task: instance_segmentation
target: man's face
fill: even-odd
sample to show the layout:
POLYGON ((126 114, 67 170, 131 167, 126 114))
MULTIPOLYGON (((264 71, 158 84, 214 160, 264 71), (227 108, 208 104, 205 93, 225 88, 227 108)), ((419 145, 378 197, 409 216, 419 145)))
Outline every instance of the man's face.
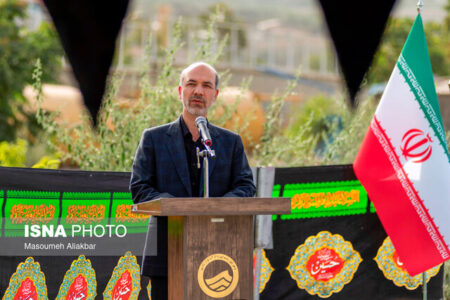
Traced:
POLYGON ((185 111, 194 116, 206 116, 209 108, 216 99, 218 92, 215 86, 215 73, 209 68, 203 65, 199 65, 185 74, 182 84, 178 89, 179 93, 179 97, 183 103, 184 111, 185 111))

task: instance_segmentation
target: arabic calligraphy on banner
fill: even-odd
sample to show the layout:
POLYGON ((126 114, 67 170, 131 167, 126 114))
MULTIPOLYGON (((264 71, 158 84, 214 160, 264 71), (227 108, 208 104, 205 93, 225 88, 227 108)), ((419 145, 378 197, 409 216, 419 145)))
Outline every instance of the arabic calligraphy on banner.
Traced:
POLYGON ((352 190, 350 191, 320 192, 312 193, 302 193, 296 194, 292 197, 292 201, 291 203, 292 209, 306 209, 312 207, 319 207, 323 206, 325 208, 339 206, 337 205, 349 206, 356 202, 360 201, 360 190, 352 190))
POLYGON ((127 269, 121 275, 119 279, 116 283, 113 290, 112 297, 115 300, 128 300, 130 297, 132 289, 132 281, 130 273, 127 269))
POLYGON ((29 223, 34 224, 39 222, 43 222, 47 223, 55 217, 55 205, 47 205, 43 204, 37 205, 16 204, 11 208, 10 215, 11 222, 16 224, 29 223))
POLYGON ((344 265, 344 261, 335 250, 327 247, 323 247, 315 252, 307 261, 306 268, 310 274, 315 280, 319 281, 327 281, 334 278, 342 269, 344 265))
MULTIPOLYGON (((389 237, 387 237, 384 241, 381 247, 380 247, 376 256, 374 259, 376 261, 379 268, 383 273, 385 277, 393 282, 397 286, 401 287, 405 287, 406 289, 413 290, 419 287, 423 282, 423 278, 421 273, 415 276, 411 276, 408 274, 389 237)), ((427 277, 427 282, 438 273, 442 264, 426 271, 427 277)))
POLYGON ((63 282, 60 287, 56 300, 90 300, 95 299, 96 295, 97 284, 96 275, 94 270, 89 259, 86 259, 84 255, 80 255, 77 260, 73 261, 70 268, 66 273, 64 277, 63 282))
POLYGON ((87 284, 86 280, 82 274, 79 274, 75 279, 71 285, 69 289, 68 293, 66 297, 67 300, 86 300, 87 298, 87 284))
POLYGON ((140 214, 136 214, 132 213, 132 205, 130 204, 119 204, 116 209, 115 217, 117 222, 121 223, 130 222, 135 223, 139 222, 144 223, 148 222, 149 215, 140 214))
POLYGON ((116 266, 103 294, 103 299, 114 300, 137 300, 140 290, 140 269, 135 256, 131 254, 131 252, 127 251, 124 256, 122 256, 116 266))
POLYGON ((15 273, 11 277, 8 287, 3 297, 3 300, 12 299, 16 300, 21 299, 47 299, 47 288, 44 274, 41 270, 39 263, 34 261, 33 257, 28 257, 25 262, 19 264, 15 273))
POLYGON ((305 243, 297 247, 293 255, 287 268, 292 278, 296 281, 299 288, 306 290, 309 294, 318 296, 324 298, 330 297, 333 293, 337 293, 341 291, 345 285, 351 281, 359 265, 362 261, 360 254, 354 250, 352 244, 344 239, 340 234, 333 234, 327 231, 322 231, 315 236, 311 236, 306 239, 305 243))
POLYGON ((17 292, 14 297, 14 300, 31 299, 37 299, 37 290, 35 285, 34 284, 33 280, 29 279, 31 278, 26 278, 21 284, 17 292))
POLYGON ((273 197, 291 197, 291 214, 279 216, 281 220, 286 220, 304 218, 351 215, 364 213, 367 209, 368 198, 367 194, 361 184, 356 180, 351 180, 347 181, 320 182, 306 183, 285 184, 281 190, 281 185, 275 185, 273 191, 273 197))
POLYGON ((88 224, 92 222, 98 222, 105 218, 105 205, 99 205, 93 204, 91 205, 69 205, 67 209, 67 214, 66 218, 68 223, 84 223, 88 224))

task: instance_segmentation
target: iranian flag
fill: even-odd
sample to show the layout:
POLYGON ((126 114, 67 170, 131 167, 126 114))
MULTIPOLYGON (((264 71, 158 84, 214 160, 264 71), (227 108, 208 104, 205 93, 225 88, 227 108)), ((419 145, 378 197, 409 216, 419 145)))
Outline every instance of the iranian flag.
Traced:
POLYGON ((450 258, 450 159, 433 79, 432 71, 425 38, 421 16, 418 15, 390 78, 353 166, 357 177, 365 188, 377 211, 378 215, 398 254, 409 274, 413 276, 434 267, 450 258))

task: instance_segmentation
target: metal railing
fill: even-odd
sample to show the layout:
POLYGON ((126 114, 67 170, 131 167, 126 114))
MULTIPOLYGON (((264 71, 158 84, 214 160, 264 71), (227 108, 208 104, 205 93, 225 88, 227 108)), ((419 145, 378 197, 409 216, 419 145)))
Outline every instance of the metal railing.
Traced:
MULTIPOLYGON (((223 50, 223 55, 220 61, 220 67, 256 70, 272 70, 289 74, 294 74, 301 66, 302 74, 338 75, 338 66, 336 56, 330 41, 322 34, 315 34, 290 28, 277 27, 261 30, 256 26, 232 24, 222 24, 217 28, 217 32, 228 32, 228 40, 223 50)), ((137 70, 141 68, 145 55, 148 55, 152 64, 162 57, 162 49, 169 47, 172 40, 172 34, 173 22, 168 22, 166 27, 154 22, 142 23, 125 22, 118 40, 118 52, 113 66, 120 70, 137 70)), ((207 32, 204 26, 192 20, 186 20, 182 25, 182 38, 183 46, 175 55, 175 64, 184 65, 193 60, 196 51, 205 40, 207 32)), ((221 36, 217 35, 213 40, 213 49, 218 49, 221 36)))

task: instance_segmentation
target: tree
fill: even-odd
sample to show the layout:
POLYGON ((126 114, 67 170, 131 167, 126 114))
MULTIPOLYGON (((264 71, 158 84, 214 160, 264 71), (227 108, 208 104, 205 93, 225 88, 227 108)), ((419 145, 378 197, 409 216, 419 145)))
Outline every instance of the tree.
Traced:
POLYGON ((56 32, 50 24, 46 23, 42 23, 39 29, 33 32, 28 30, 23 24, 26 17, 25 6, 17 1, 0 1, 0 140, 12 141, 16 139, 18 130, 26 126, 32 134, 36 132, 37 126, 34 116, 23 109, 27 101, 21 93, 26 84, 31 83, 34 63, 39 57, 46 71, 43 75, 43 81, 49 81, 54 80, 57 69, 60 63, 60 58, 62 54, 62 49, 59 43, 56 32))
POLYGON ((209 7, 207 12, 202 14, 199 16, 200 20, 204 25, 208 24, 214 20, 211 18, 215 18, 215 25, 217 29, 218 40, 222 40, 226 37, 228 37, 228 45, 232 44, 231 38, 233 34, 237 34, 237 45, 239 49, 245 48, 247 44, 246 32, 244 26, 243 22, 237 17, 232 9, 225 3, 219 2, 209 7))
MULTIPOLYGON (((382 42, 378 50, 373 63, 367 75, 367 79, 370 83, 383 82, 387 82, 399 56, 414 21, 407 18, 391 18, 388 22, 383 38, 382 42)), ((450 42, 448 26, 444 20, 443 24, 435 22, 428 22, 424 24, 424 29, 426 38, 432 67, 434 74, 444 76, 449 75, 450 65, 448 58, 450 54, 450 42)), ((449 18, 450 10, 448 7, 447 19, 449 18)), ((448 6, 450 7, 450 0, 448 6)))

